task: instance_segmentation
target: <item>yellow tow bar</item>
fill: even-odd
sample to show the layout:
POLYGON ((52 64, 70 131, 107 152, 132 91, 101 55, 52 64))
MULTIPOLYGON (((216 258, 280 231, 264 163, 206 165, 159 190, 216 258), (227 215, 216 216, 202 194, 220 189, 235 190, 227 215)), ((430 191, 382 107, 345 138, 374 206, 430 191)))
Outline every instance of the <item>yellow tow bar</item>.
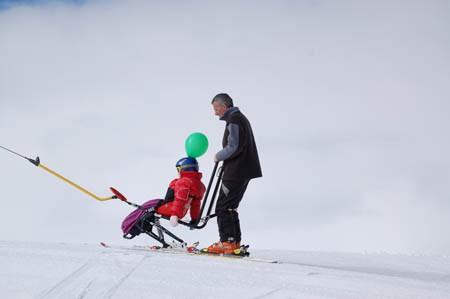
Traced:
POLYGON ((43 169, 57 177, 69 184, 88 195, 96 199, 96 200, 103 201, 109 200, 114 198, 113 196, 102 198, 94 194, 87 190, 70 180, 66 178, 52 170, 40 163, 37 166, 43 169))
POLYGON ((10 149, 1 145, 0 144, 0 148, 5 150, 13 154, 23 158, 27 160, 36 166, 41 168, 52 174, 57 177, 76 188, 99 201, 106 201, 115 198, 117 198, 117 196, 113 196, 102 198, 92 193, 75 183, 59 174, 45 166, 40 163, 40 158, 38 157, 34 159, 29 158, 10 149))

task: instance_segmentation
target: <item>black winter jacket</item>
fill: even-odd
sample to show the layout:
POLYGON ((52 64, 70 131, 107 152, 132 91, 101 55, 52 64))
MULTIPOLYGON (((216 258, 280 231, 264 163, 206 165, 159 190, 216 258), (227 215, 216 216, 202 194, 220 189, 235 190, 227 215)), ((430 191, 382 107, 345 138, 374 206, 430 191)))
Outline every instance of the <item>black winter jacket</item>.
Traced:
POLYGON ((258 154, 252 129, 248 119, 240 111, 238 107, 229 107, 220 119, 226 121, 226 126, 223 138, 223 149, 216 154, 216 159, 223 162, 223 168, 224 172, 223 176, 223 180, 241 181, 243 180, 261 177, 262 173, 258 154))

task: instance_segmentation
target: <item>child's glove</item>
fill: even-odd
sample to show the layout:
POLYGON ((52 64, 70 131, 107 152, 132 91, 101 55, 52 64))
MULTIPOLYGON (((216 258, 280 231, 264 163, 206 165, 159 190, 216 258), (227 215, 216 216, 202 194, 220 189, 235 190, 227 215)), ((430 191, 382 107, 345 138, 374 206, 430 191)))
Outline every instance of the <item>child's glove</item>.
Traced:
POLYGON ((178 224, 178 220, 179 220, 178 216, 174 215, 170 217, 170 224, 174 227, 176 227, 178 224))

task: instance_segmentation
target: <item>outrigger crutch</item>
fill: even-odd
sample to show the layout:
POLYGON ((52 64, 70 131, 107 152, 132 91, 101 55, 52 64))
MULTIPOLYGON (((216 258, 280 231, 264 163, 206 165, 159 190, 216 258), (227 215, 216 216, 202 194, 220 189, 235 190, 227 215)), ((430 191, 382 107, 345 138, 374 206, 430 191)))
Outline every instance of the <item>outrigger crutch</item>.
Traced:
POLYGON ((94 194, 82 187, 70 180, 66 178, 45 166, 41 163, 40 162, 40 158, 36 156, 36 159, 32 159, 22 155, 14 151, 3 146, 0 146, 0 148, 1 148, 27 160, 37 167, 41 168, 62 180, 97 200, 101 201, 105 201, 110 200, 114 198, 113 196, 107 197, 100 197, 94 194))

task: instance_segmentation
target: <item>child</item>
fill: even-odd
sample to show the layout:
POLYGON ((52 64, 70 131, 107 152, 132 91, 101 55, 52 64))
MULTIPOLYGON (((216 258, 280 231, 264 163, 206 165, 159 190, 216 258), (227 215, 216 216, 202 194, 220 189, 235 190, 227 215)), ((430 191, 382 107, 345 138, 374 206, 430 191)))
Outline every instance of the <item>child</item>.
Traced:
POLYGON ((171 181, 164 200, 160 202, 155 212, 155 213, 170 217, 170 224, 174 227, 178 225, 178 220, 184 217, 189 209, 190 211, 191 221, 195 223, 198 219, 200 215, 200 204, 206 189, 204 185, 201 181, 202 173, 197 171, 200 169, 196 158, 186 157, 177 161, 176 166, 180 177, 171 181))

